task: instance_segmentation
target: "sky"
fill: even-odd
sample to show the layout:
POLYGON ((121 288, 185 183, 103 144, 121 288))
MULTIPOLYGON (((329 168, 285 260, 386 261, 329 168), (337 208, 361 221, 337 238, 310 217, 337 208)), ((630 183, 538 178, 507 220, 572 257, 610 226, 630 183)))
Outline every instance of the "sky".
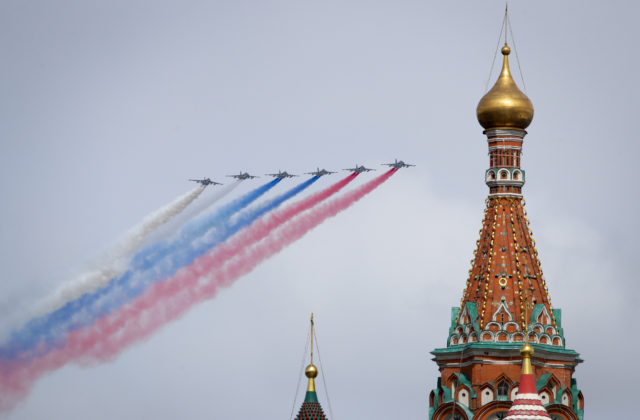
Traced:
MULTIPOLYGON (((100 252, 143 217, 194 187, 186 179, 206 176, 219 181, 241 169, 261 174, 281 169, 300 174, 321 166, 333 171, 362 163, 374 168, 397 157, 418 166, 400 172, 352 208, 327 222, 217 295, 110 362, 93 366, 69 365, 44 377, 7 419, 176 419, 285 418, 298 409, 303 394, 296 394, 310 313, 314 311, 326 388, 319 386, 320 401, 333 418, 426 419, 429 393, 439 376, 429 351, 446 345, 451 307, 460 302, 488 190, 482 179, 488 164, 486 139, 475 117, 475 107, 500 68, 498 62, 490 73, 504 11, 504 1, 268 1, 4 1, 0 7, 0 216, 4 221, 0 238, 0 328, 89 264, 100 252)), ((639 200, 635 181, 639 148, 634 126, 640 97, 637 18, 640 8, 636 1, 510 1, 510 13, 518 59, 510 61, 519 86, 518 60, 535 113, 524 144, 526 206, 554 307, 561 308, 567 347, 578 351, 585 362, 574 373, 584 394, 586 418, 632 414, 637 368, 632 356, 640 341, 628 328, 636 316, 639 200)), ((255 181, 240 185, 233 197, 260 184, 255 181)), ((310 191, 330 184, 323 178, 310 191)), ((284 192, 284 183, 270 193, 284 192)))

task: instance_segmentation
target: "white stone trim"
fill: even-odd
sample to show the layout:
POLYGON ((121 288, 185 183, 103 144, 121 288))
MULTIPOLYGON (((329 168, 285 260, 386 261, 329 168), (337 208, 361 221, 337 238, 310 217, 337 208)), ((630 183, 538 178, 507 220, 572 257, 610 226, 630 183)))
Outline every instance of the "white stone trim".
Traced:
POLYGON ((493 314, 492 316, 492 320, 493 322, 497 322, 497 316, 499 312, 503 309, 505 309, 504 310, 508 316, 508 321, 513 321, 513 316, 511 312, 509 310, 507 304, 506 306, 506 301, 501 301, 496 310, 493 314))
POLYGON ((495 196, 514 197, 522 197, 522 195, 521 193, 517 193, 510 192, 506 193, 491 193, 488 195, 492 197, 495 196))
MULTIPOLYGON (((456 362, 448 363, 439 363, 440 367, 456 368, 465 367, 475 364, 500 365, 521 365, 521 361, 519 360, 511 362, 511 361, 490 360, 476 359, 471 359, 473 360, 461 363, 456 362)), ((570 369, 576 366, 572 364, 554 363, 543 363, 536 361, 531 363, 536 366, 543 367, 566 369, 570 369)))
POLYGON ((521 405, 514 403, 512 407, 513 410, 540 411, 546 411, 543 406, 539 405, 521 405))

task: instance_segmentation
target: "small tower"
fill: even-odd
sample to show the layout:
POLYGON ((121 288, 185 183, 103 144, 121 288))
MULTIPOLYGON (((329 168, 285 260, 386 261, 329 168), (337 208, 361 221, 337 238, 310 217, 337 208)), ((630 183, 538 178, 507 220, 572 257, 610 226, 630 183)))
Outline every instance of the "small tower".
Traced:
POLYGON ((308 385, 304 401, 295 420, 327 420, 327 419, 319 402, 317 397, 315 385, 315 379, 318 375, 318 369, 313 363, 314 327, 313 314, 311 314, 310 352, 310 362, 305 370, 305 374, 308 379, 308 385))
POLYGON ((460 305, 453 309, 446 346, 432 351, 440 372, 437 384, 429 398, 429 420, 503 420, 518 391, 520 372, 519 348, 526 342, 527 358, 537 379, 532 392, 539 394, 547 411, 558 420, 581 420, 583 416, 583 397, 573 376, 576 366, 582 362, 578 353, 565 347, 565 339, 560 310, 553 308, 524 206, 522 188, 525 182, 525 172, 521 168, 522 144, 534 112, 532 102, 517 86, 511 75, 508 57, 511 51, 505 39, 502 70, 494 86, 481 99, 477 108, 477 118, 487 137, 490 161, 484 179, 489 189, 484 217, 460 305), (529 350, 534 347, 536 351, 536 359, 529 350))
POLYGON ((521 348, 520 353, 522 357, 522 372, 520 378, 520 384, 512 405, 504 419, 507 420, 539 420, 547 418, 551 418, 544 406, 540 397, 537 392, 531 364, 531 358, 535 352, 533 348, 528 342, 521 348))

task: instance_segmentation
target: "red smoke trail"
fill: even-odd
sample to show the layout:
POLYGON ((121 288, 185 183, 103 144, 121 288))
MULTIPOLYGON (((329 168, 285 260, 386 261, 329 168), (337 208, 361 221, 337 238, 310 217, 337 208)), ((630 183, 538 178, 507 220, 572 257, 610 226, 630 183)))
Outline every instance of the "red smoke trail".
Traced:
POLYGON ((93 326, 75 331, 69 335, 66 346, 51 352, 42 358, 34 360, 27 366, 18 366, 0 371, 0 411, 11 409, 20 398, 26 395, 32 383, 44 373, 58 368, 74 359, 83 365, 111 359, 131 344, 145 339, 164 324, 181 316, 195 303, 212 298, 221 286, 226 286, 251 271, 263 261, 277 253, 329 218, 346 209, 380 185, 398 170, 392 170, 330 202, 315 206, 342 188, 355 178, 355 173, 326 189, 257 221, 250 227, 227 243, 220 245, 191 265, 182 269, 172 278, 154 285, 142 295, 115 313, 100 319, 93 326), (300 214, 312 207, 308 213, 300 214))

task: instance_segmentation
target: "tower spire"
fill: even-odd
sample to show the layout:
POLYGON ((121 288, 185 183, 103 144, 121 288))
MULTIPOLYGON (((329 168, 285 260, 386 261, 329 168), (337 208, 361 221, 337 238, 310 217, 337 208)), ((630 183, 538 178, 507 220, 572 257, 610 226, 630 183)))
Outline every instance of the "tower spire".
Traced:
MULTIPOLYGON (((314 327, 313 312, 310 319, 310 364, 306 367, 305 372, 306 377, 307 376, 308 380, 307 393, 312 392, 315 394, 315 378, 317 377, 318 373, 317 367, 313 363, 314 336, 314 327)), ((317 396, 316 399, 317 402, 317 396)))
POLYGON ((296 418, 296 420, 326 420, 323 410, 318 400, 315 384, 315 379, 319 373, 317 367, 313 364, 314 344, 315 333, 314 328, 314 317, 312 312, 310 320, 310 362, 305 369, 305 374, 308 379, 308 384, 304 401, 296 418))
POLYGON ((505 46, 507 46, 507 39, 508 19, 508 2, 509 1, 505 0, 505 7, 504 26, 504 32, 505 42, 505 46))
POLYGON ((520 379, 520 384, 512 405, 506 415, 505 420, 537 420, 551 418, 544 406, 540 397, 536 389, 534 376, 532 371, 531 358, 535 352, 533 348, 528 342, 521 348, 520 352, 522 359, 522 371, 520 379))

